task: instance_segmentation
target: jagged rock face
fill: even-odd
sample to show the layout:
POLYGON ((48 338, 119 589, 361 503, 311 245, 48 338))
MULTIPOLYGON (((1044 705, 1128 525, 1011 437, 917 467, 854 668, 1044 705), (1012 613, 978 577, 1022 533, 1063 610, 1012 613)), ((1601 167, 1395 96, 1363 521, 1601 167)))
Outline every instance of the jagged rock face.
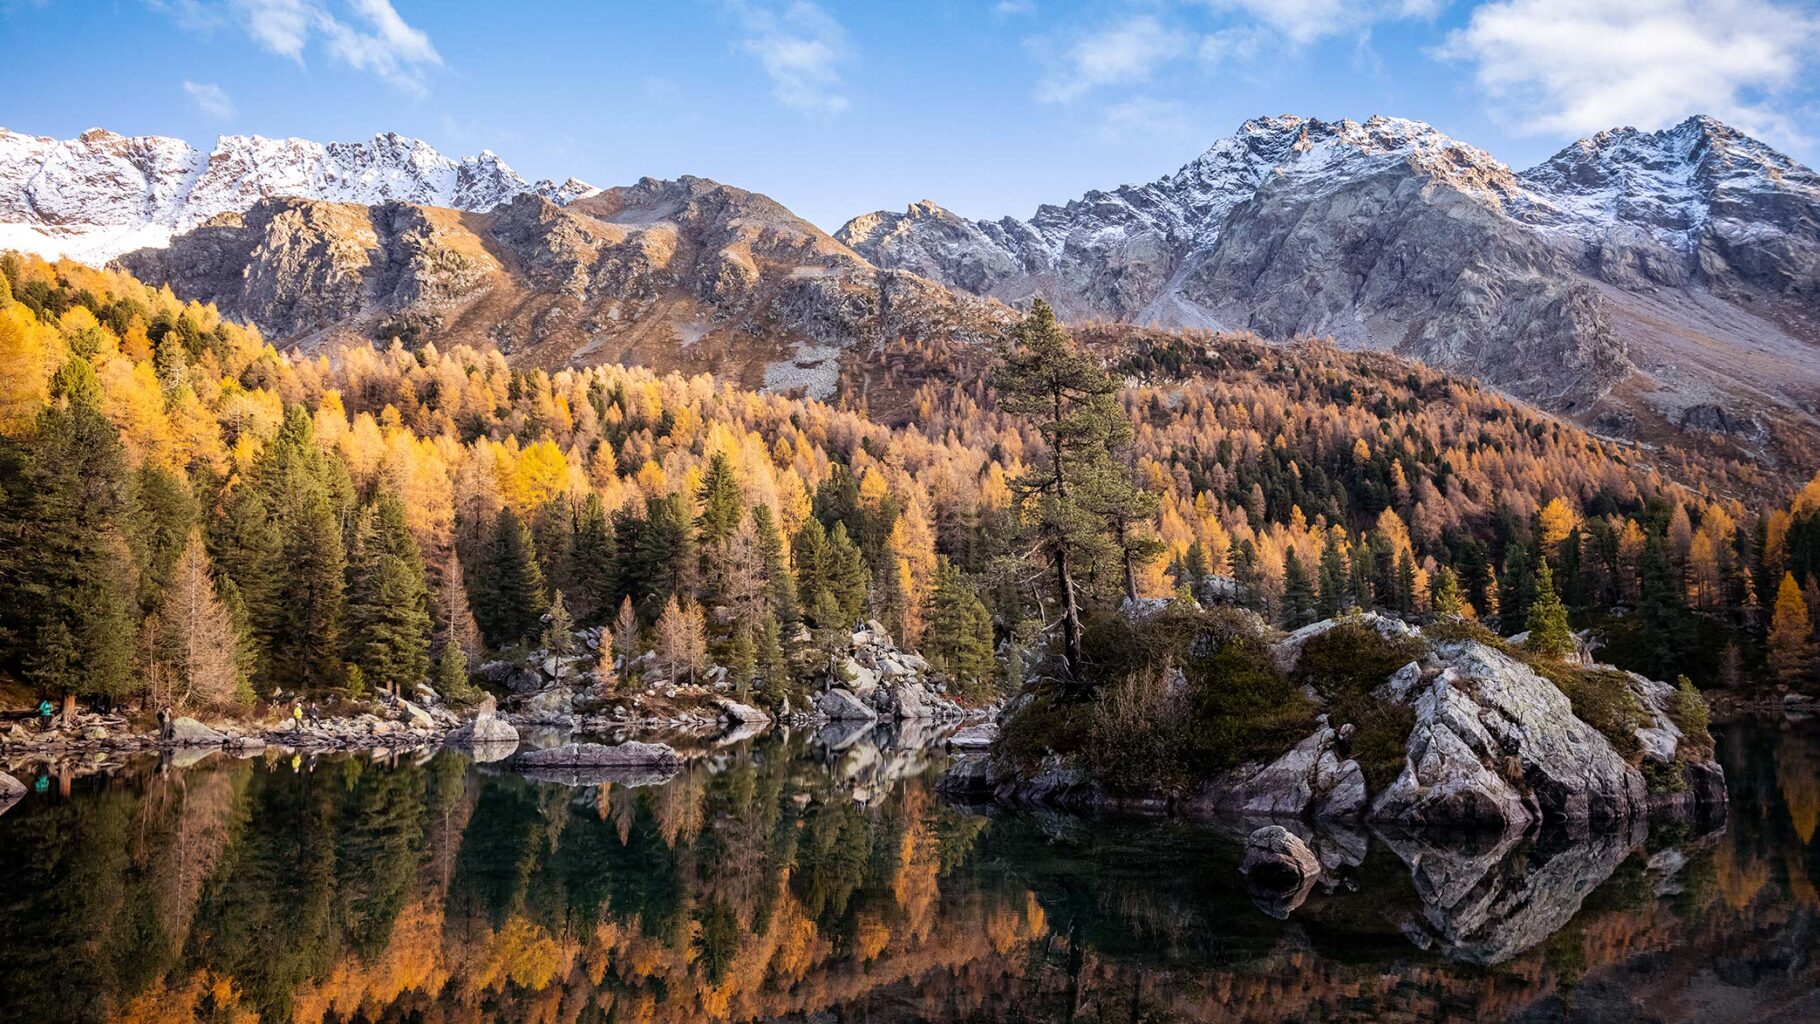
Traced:
POLYGON ((644 363, 660 370, 712 371, 750 386, 832 396, 845 354, 896 338, 980 339, 1010 314, 1001 306, 955 294, 904 271, 877 271, 855 253, 767 198, 694 177, 612 189, 560 206, 538 195, 523 194, 485 214, 401 202, 367 206, 298 199, 263 199, 244 214, 226 214, 172 240, 169 247, 137 250, 118 261, 146 281, 168 284, 181 296, 214 303, 280 341, 316 347, 340 339, 381 340, 413 332, 441 343, 493 344, 517 361, 549 366, 604 361, 644 363))
POLYGON ((0 132, 0 248, 18 248, 52 257, 68 255, 98 264, 141 246, 164 244, 174 233, 192 229, 224 213, 242 213, 265 198, 284 196, 369 205, 393 201, 483 211, 527 193, 565 204, 597 191, 578 180, 528 182, 489 151, 456 160, 421 141, 386 132, 362 143, 319 143, 302 139, 269 139, 256 136, 221 136, 206 154, 179 139, 154 136, 128 138, 97 128, 69 141, 0 132))
POLYGON ((1430 655, 1433 680, 1415 691, 1416 718, 1403 771, 1374 801, 1373 816, 1408 825, 1471 825, 1518 830, 1536 820, 1579 822, 1631 821, 1648 816, 1648 796, 1644 780, 1603 735, 1575 716, 1570 702, 1555 685, 1511 657, 1477 642, 1439 643, 1430 655))
POLYGON ((143 279, 164 282, 183 295, 207 297, 273 337, 291 337, 321 330, 373 309, 427 309, 457 303, 499 271, 499 264, 482 249, 462 244, 460 223, 429 208, 394 203, 373 207, 285 199, 261 201, 245 214, 223 214, 167 248, 145 248, 122 258, 121 263, 143 279))
POLYGON ((1271 338, 1329 334, 1346 343, 1391 348, 1448 369, 1475 374, 1525 397, 1598 394, 1627 369, 1624 351, 1601 316, 1597 295, 1576 282, 1561 254, 1505 211, 1523 192, 1516 176, 1490 156, 1416 122, 1376 117, 1361 124, 1283 117, 1254 120, 1176 173, 1150 184, 1092 193, 1063 207, 1045 206, 1028 222, 970 223, 925 201, 902 215, 872 214, 851 223, 837 235, 880 266, 905 266, 956 287, 1015 301, 1041 294, 1069 318, 1106 317, 1144 323, 1250 329, 1271 338))
POLYGON ((1672 128, 1652 133, 1626 128, 1605 132, 1571 145, 1520 177, 1532 200, 1519 215, 1565 243, 1603 278, 1627 287, 1644 284, 1681 286, 1697 279, 1725 290, 1752 291, 1810 302, 1820 293, 1820 176, 1782 154, 1708 117, 1694 117, 1672 128))
POLYGON ((1574 280, 1556 251, 1505 216, 1494 192, 1466 189, 1421 175, 1406 164, 1385 162, 1371 175, 1352 174, 1340 187, 1312 191, 1290 176, 1268 183, 1229 216, 1219 245, 1182 276, 1177 294, 1223 323, 1279 339, 1304 334, 1329 335, 1347 346, 1385 347, 1454 372, 1471 374, 1533 401, 1600 394, 1624 374, 1628 366, 1624 347, 1610 330, 1596 292, 1574 280))
MULTIPOLYGON (((1164 326, 1248 328, 1271 338, 1330 334, 1346 343, 1391 349, 1559 409, 1583 412, 1591 401, 1633 432, 1676 431, 1692 405, 1717 403, 1748 422, 1763 409, 1780 429, 1805 430, 1802 412, 1820 398, 1820 243, 1820 177, 1785 156, 1706 117, 1655 134, 1623 129, 1599 134, 1518 175, 1485 153, 1416 122, 1375 117, 1362 123, 1279 117, 1252 120, 1173 175, 1041 209, 1030 220, 969 221, 924 200, 904 212, 857 217, 836 235, 881 267, 903 267, 954 287, 1012 302, 1043 296, 1068 320, 1109 319, 1164 326), (1638 388, 1612 390, 1634 373, 1638 388)), ((1741 435, 1730 450, 1760 458, 1763 438, 1741 435)))
POLYGON ((1211 782, 1185 804, 1197 813, 1234 815, 1244 817, 1310 819, 1356 819, 1366 811, 1367 785, 1358 762, 1337 752, 1335 731, 1325 725, 1269 765, 1245 765, 1211 782))

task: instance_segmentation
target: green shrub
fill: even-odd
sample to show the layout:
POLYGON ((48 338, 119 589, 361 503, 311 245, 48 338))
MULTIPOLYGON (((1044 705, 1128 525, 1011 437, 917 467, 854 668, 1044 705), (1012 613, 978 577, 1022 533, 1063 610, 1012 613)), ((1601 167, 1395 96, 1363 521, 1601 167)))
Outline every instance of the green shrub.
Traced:
POLYGON ((1278 671, 1256 618, 1229 609, 1200 610, 1177 605, 1136 623, 1117 616, 1089 622, 1082 646, 1097 685, 1085 701, 1067 703, 1058 693, 1036 696, 1005 724, 994 750, 1001 766, 1024 773, 1034 769, 1048 750, 1071 756, 1097 780, 1115 791, 1133 793, 1176 793, 1215 773, 1249 760, 1275 756, 1313 729, 1314 708, 1296 686, 1278 671))
POLYGON ((1509 651, 1509 644, 1496 633, 1477 621, 1460 618, 1438 620, 1422 628, 1424 635, 1430 642, 1475 641, 1502 651, 1509 651))
POLYGON ((1637 763, 1643 750, 1634 730, 1650 724, 1631 692, 1628 678, 1624 673, 1609 669, 1584 669, 1542 659, 1531 662, 1531 667, 1554 683, 1570 700, 1574 714, 1605 736, 1619 754, 1633 764, 1637 763))
POLYGON ((1263 637, 1249 631, 1228 629, 1229 623, 1215 619, 1195 638, 1188 661, 1183 667, 1188 687, 1191 715, 1184 755, 1198 775, 1216 773, 1247 761, 1276 756, 1313 730, 1317 711, 1300 689, 1277 669, 1270 647, 1263 637))
POLYGON ((1038 694, 1017 710, 1003 725, 992 749, 995 762, 1001 769, 1021 773, 1033 772, 1050 750, 1066 755, 1079 750, 1084 732, 1081 725, 1083 706, 1062 704, 1053 694, 1038 694))
POLYGON ((1675 760, 1665 764, 1653 761, 1646 761, 1641 764, 1640 769, 1649 792, 1653 794, 1664 793, 1680 793, 1686 789, 1685 771, 1681 759, 1678 755, 1675 760))
POLYGON ((1416 722, 1413 708, 1373 698, 1370 693, 1406 664, 1424 657, 1427 644, 1419 637, 1386 638, 1364 622, 1347 621, 1306 642, 1296 665, 1296 681, 1311 687, 1329 703, 1329 722, 1336 728, 1349 723, 1356 728, 1351 741, 1353 758, 1359 762, 1369 788, 1374 792, 1392 783, 1404 765, 1408 734, 1416 722))
POLYGON ((1308 640, 1303 647, 1295 669, 1297 682, 1311 686, 1326 699, 1333 701, 1349 696, 1367 694, 1403 666, 1424 657, 1427 647, 1419 636, 1386 638, 1370 625, 1359 621, 1342 621, 1323 633, 1308 640))
POLYGON ((1708 706, 1700 692, 1684 674, 1678 677, 1675 691, 1670 697, 1667 710, 1670 718, 1684 735, 1682 753, 1692 755, 1710 755, 1716 746, 1710 731, 1710 715, 1708 706))

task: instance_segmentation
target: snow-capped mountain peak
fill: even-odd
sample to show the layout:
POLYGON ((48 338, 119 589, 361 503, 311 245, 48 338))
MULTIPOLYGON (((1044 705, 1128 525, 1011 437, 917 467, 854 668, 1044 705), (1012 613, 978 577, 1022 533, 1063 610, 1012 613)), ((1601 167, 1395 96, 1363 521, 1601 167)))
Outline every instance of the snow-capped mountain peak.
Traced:
POLYGON ((1679 253, 1689 255, 1716 218, 1769 214, 1771 220, 1783 219, 1760 207, 1766 202, 1777 207, 1803 206, 1820 212, 1820 176, 1785 155, 1709 116, 1697 115, 1654 133, 1627 127, 1604 131, 1574 143, 1519 176, 1533 204, 1523 215, 1542 230, 1588 240, 1600 239, 1615 231, 1644 235, 1679 253))
POLYGON ((172 234, 190 229, 219 214, 244 211, 263 198, 280 195, 367 205, 395 201, 485 211, 525 193, 537 193, 561 205, 599 190, 576 180, 528 182, 489 149, 457 160, 421 140, 386 131, 366 141, 320 143, 305 139, 223 134, 206 154, 179 139, 157 136, 128 137, 94 127, 67 141, 0 130, 0 246, 100 263, 133 248, 166 244, 172 234))

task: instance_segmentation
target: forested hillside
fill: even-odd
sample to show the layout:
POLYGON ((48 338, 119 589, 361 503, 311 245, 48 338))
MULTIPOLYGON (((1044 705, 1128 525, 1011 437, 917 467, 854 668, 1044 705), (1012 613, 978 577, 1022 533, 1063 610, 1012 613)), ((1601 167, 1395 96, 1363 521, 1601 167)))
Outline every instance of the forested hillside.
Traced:
MULTIPOLYGON (((933 354, 913 343, 886 344, 878 362, 915 414, 901 428, 870 421, 858 396, 846 408, 632 367, 515 370, 499 352, 421 342, 314 357, 282 353, 214 311, 112 272, 9 255, 0 261, 0 575, 12 596, 0 610, 0 671, 35 692, 225 705, 282 690, 359 691, 435 678, 460 694, 474 659, 550 633, 549 619, 612 625, 613 648, 729 666, 737 685, 772 703, 826 672, 825 655, 856 619, 875 617, 977 699, 1015 683, 1040 656, 1034 641, 1058 615, 1039 475, 1051 447, 1029 403, 1001 403, 985 374, 896 374, 933 354)), ((1066 523, 1085 558, 1072 571, 1084 615, 1102 614, 1130 590, 1144 597, 1208 592, 1210 578, 1283 627, 1356 606, 1383 606, 1416 618, 1457 609, 1513 634, 1559 593, 1581 624, 1604 626, 1607 657, 1656 675, 1738 683, 1767 664, 1791 681, 1812 673, 1811 609, 1820 609, 1820 484, 1782 508, 1738 498, 1770 487, 1748 467, 1723 463, 1657 465, 1650 453, 1599 439, 1499 396, 1389 356, 1343 353, 1326 345, 1266 346, 1246 337, 1102 330, 1066 350, 1115 385, 1090 414, 1120 420, 1079 426, 1112 445, 1094 470, 1124 490, 1066 523)), ((989 353, 975 348, 957 365, 986 368, 989 353)))

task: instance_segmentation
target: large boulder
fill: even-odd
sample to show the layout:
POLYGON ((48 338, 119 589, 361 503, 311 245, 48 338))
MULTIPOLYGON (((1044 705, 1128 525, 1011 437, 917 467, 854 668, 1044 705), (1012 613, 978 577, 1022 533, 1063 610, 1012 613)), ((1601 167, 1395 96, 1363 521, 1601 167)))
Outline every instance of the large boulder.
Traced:
POLYGON ((483 701, 473 718, 452 731, 446 738, 448 743, 473 748, 502 748, 508 746, 515 748, 519 741, 519 736, 515 727, 497 715, 497 706, 493 697, 489 694, 483 701))
POLYGON ((718 707, 722 714, 726 716, 730 722, 740 725, 761 726, 770 723, 771 717, 760 709, 729 699, 723 699, 718 702, 718 707))
POLYGON ((516 768, 531 779, 575 786, 592 785, 605 782, 632 787, 660 785, 672 778, 682 769, 681 759, 669 745, 629 741, 614 745, 580 743, 526 752, 516 759, 516 768))
POLYGON ((436 726, 434 717, 423 708, 407 700, 400 700, 399 704, 405 716, 406 723, 413 729, 424 731, 433 730, 436 726))
POLYGON ((519 764, 547 767, 640 767, 680 765, 680 759, 675 750, 666 744, 628 741, 618 744, 573 743, 524 753, 519 758, 519 764))
POLYGON ((181 748, 190 747, 207 747, 225 745, 228 740, 228 735, 208 727, 191 717, 178 717, 172 722, 170 738, 162 743, 166 746, 181 748))
POLYGON ((878 717, 873 709, 848 690, 840 687, 833 687, 821 694, 816 701, 816 706, 821 713, 830 719, 837 721, 874 721, 878 717))
POLYGON ((982 751, 988 749, 997 738, 998 728, 996 724, 991 722, 983 722, 959 729, 948 738, 948 744, 953 750, 982 751))
POLYGON ((1322 874, 1321 863, 1300 837, 1281 826, 1269 825, 1257 829, 1248 838, 1240 868, 1257 904, 1273 916, 1282 918, 1301 904, 1322 874))
POLYGON ((1266 764, 1244 765, 1215 779, 1187 801, 1190 809, 1198 813, 1216 812, 1251 817, 1310 819, 1356 819, 1365 813, 1367 792, 1363 771, 1357 761, 1338 753, 1336 732, 1325 724, 1276 760, 1266 764))
POLYGON ((1416 724, 1410 735, 1404 769, 1373 805, 1373 816, 1407 825, 1436 824, 1517 828, 1537 819, 1576 822, 1628 821, 1648 814, 1648 797, 1644 780, 1601 733, 1574 715, 1571 703, 1558 687, 1517 660, 1485 644, 1469 640, 1437 643, 1429 657, 1441 669, 1429 684, 1414 688, 1416 724))
POLYGON ((24 796, 28 791, 25 785, 6 772, 0 772, 0 806, 6 805, 24 796))

